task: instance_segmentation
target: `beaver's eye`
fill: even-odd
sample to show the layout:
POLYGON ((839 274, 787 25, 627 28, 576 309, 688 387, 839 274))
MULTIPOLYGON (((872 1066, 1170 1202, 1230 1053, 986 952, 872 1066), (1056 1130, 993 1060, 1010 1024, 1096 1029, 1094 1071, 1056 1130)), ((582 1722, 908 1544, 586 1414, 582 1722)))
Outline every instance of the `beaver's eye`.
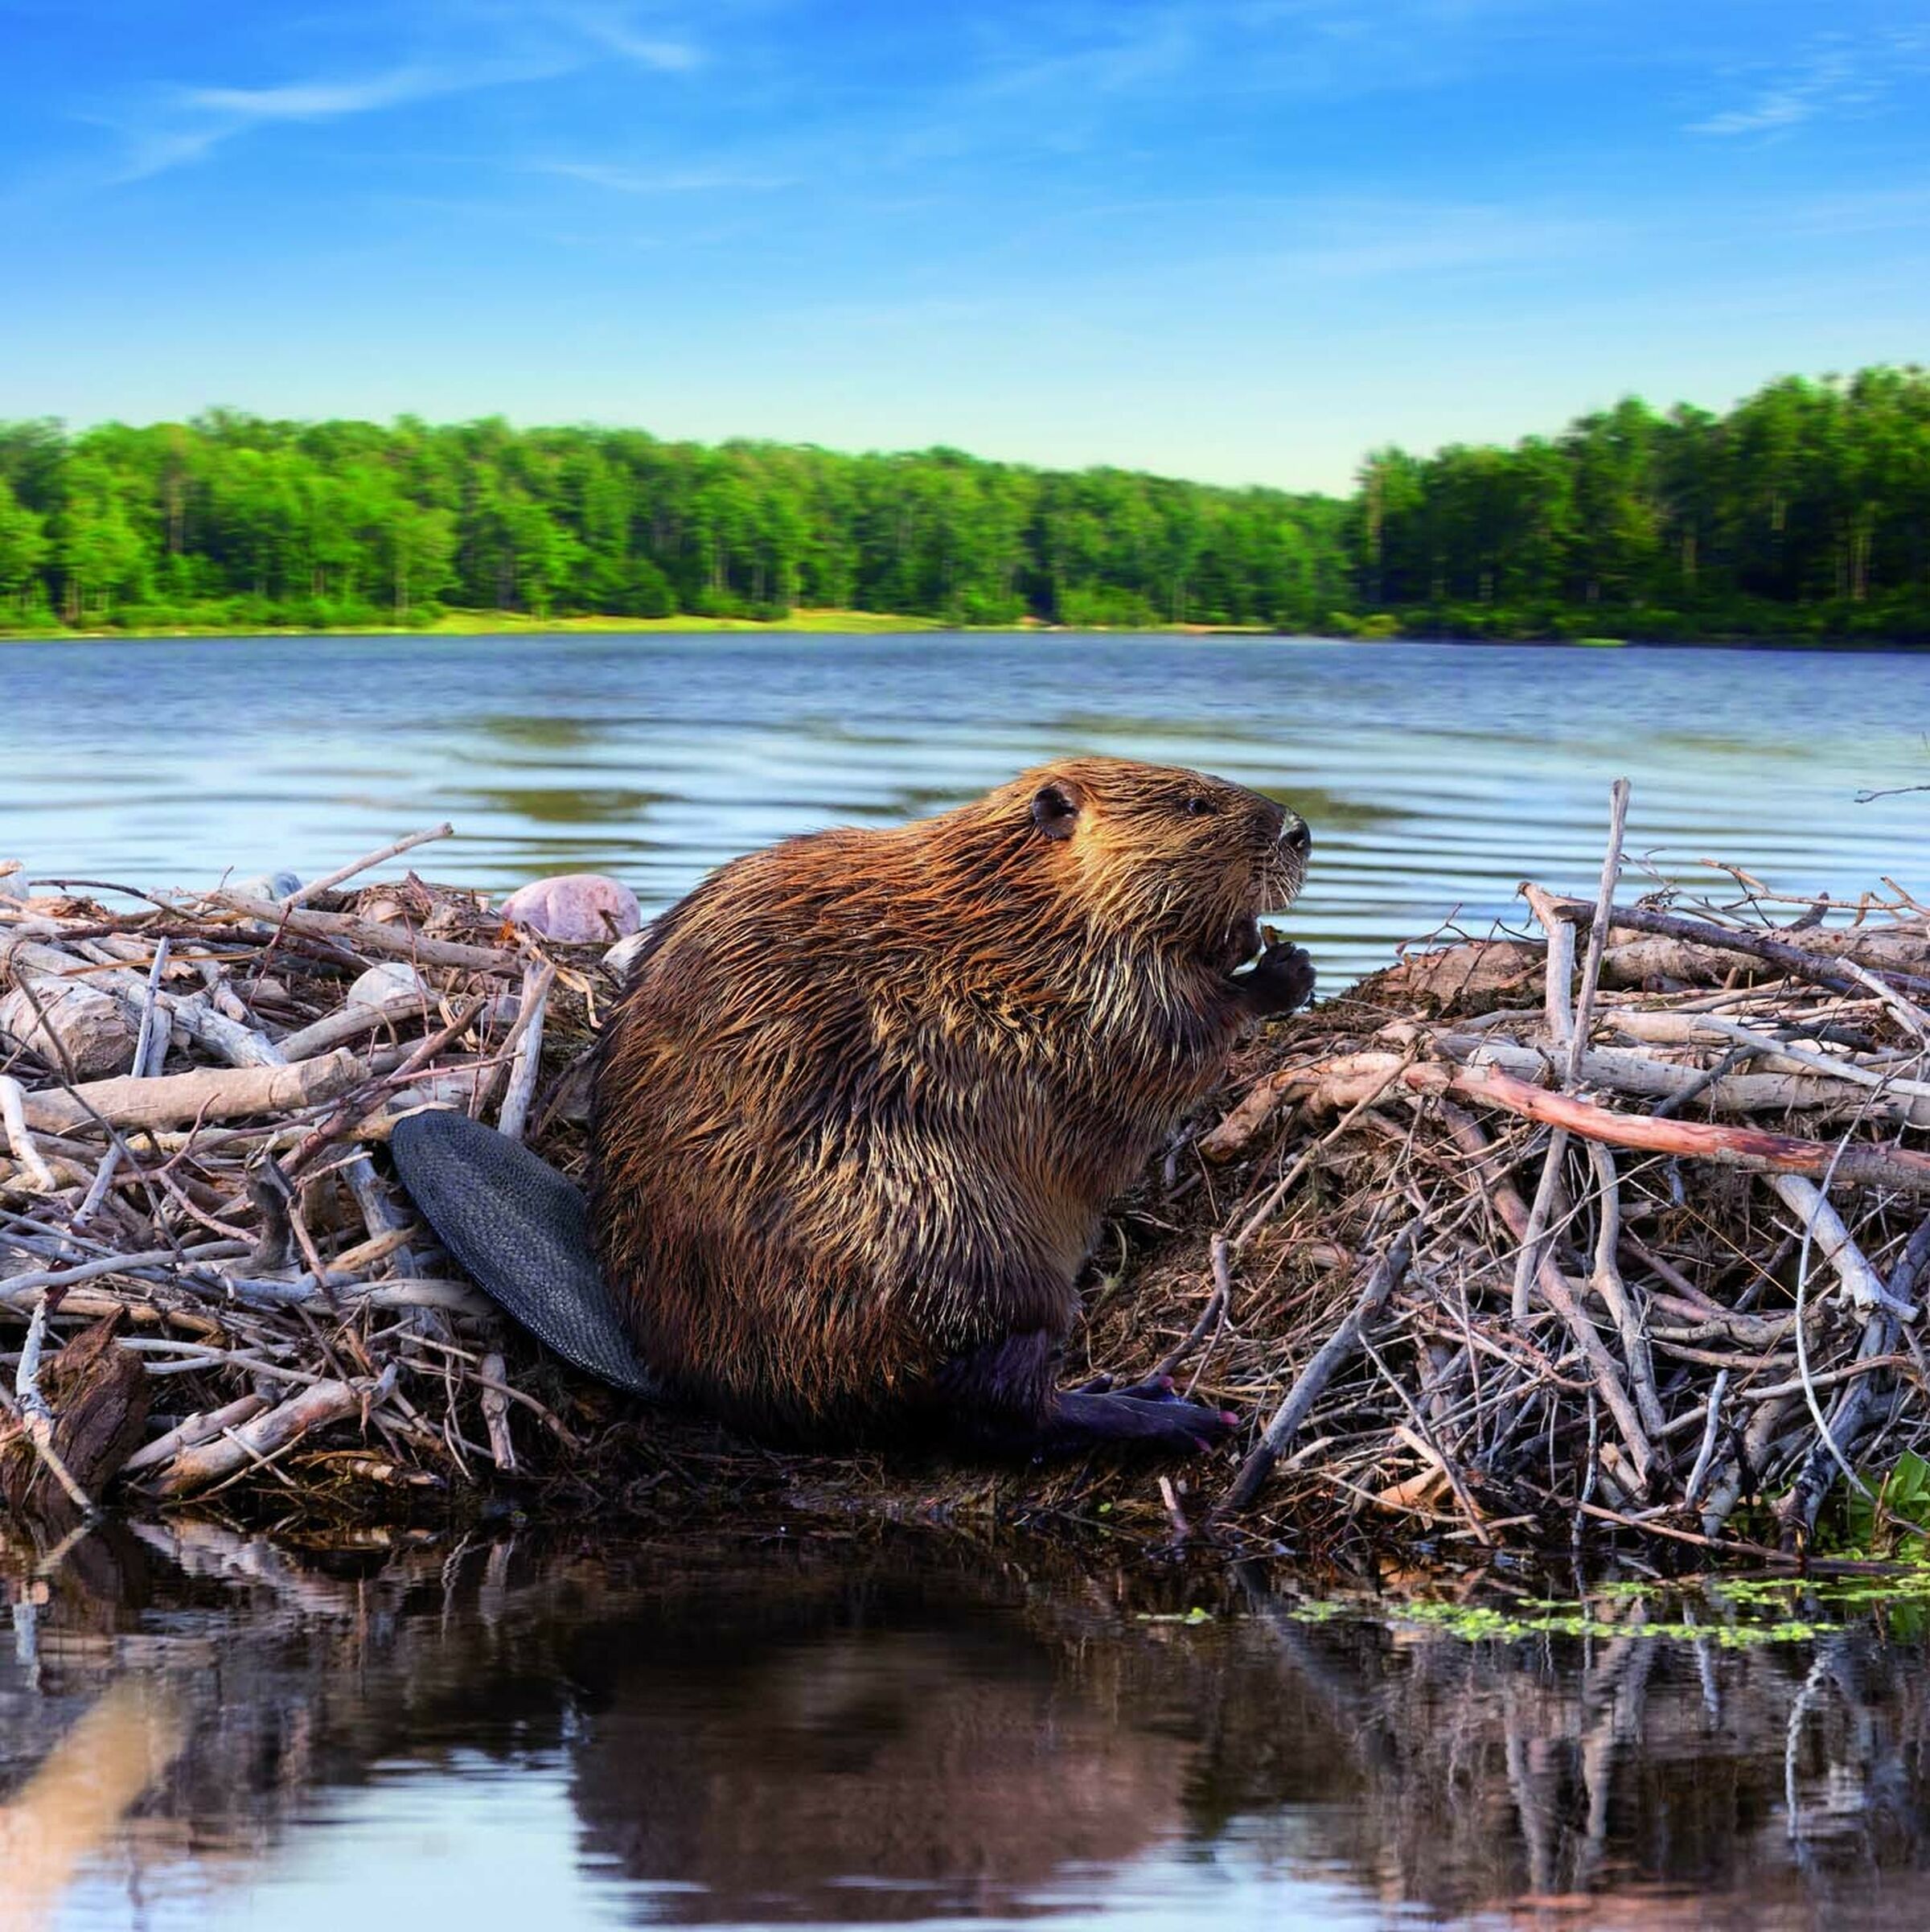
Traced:
POLYGON ((1213 815, 1218 809, 1212 800, 1200 795, 1192 795, 1186 799, 1184 807, 1185 812, 1188 816, 1197 817, 1213 815))

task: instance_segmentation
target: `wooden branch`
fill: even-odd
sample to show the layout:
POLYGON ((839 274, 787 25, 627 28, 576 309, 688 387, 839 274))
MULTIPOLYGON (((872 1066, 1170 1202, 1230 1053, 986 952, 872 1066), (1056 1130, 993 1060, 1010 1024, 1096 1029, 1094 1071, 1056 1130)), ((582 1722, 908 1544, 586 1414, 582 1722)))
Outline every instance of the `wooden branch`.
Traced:
POLYGON ((294 1065, 199 1069, 183 1074, 148 1078, 127 1076, 30 1095, 25 1105, 28 1124, 42 1131, 59 1133, 81 1128, 97 1116, 116 1126, 162 1126, 203 1120, 227 1120, 285 1113, 333 1099, 368 1077, 368 1068, 345 1050, 294 1065))
POLYGON ((28 1097, 16 1079, 0 1074, 0 1124, 11 1153, 24 1170, 30 1186, 39 1192, 52 1194, 60 1184, 32 1140, 27 1115, 28 1097))
POLYGON ((23 1298, 43 1289, 65 1289, 80 1283, 118 1273, 131 1273, 144 1268, 178 1263, 181 1256, 175 1248, 160 1248, 130 1253, 112 1254, 70 1266, 31 1270, 0 1280, 0 1308, 23 1306, 23 1298))
MULTIPOLYGON (((1618 777, 1612 787, 1610 830, 1591 919, 1586 960, 1572 1016, 1567 1009, 1567 985, 1575 951, 1572 929, 1560 919, 1558 907, 1536 888, 1524 887, 1549 939, 1546 1000, 1553 1037, 1562 1053, 1562 1090, 1573 1091, 1579 1075, 1620 872, 1630 789, 1628 779, 1618 777)), ((1518 1326, 1526 1322, 1546 1225, 1557 1190, 1569 1141, 1567 1130, 1558 1126, 1551 1135, 1517 1261, 1512 1299, 1512 1317, 1518 1326)))
POLYGON ((1392 1080, 1417 1093, 1451 1094, 1489 1105, 1609 1145, 1717 1163, 1748 1171, 1795 1173, 1819 1178, 1836 1157, 1835 1180, 1847 1185, 1891 1187, 1930 1194, 1930 1154, 1883 1143, 1854 1141, 1838 1153, 1833 1145, 1744 1126, 1620 1112, 1535 1085, 1490 1064, 1454 1065, 1425 1061, 1407 1064, 1390 1052, 1366 1052, 1339 1056, 1296 1069, 1283 1083, 1283 1094, 1317 1095, 1325 1104, 1346 1107, 1392 1080))
MULTIPOLYGON (((66 951, 0 930, 0 963, 7 965, 18 984, 24 987, 31 978, 38 987, 48 979, 79 983, 108 993, 122 1006, 132 1027, 137 1027, 149 997, 147 975, 125 965, 97 965, 66 951)), ((183 996, 160 993, 154 997, 172 1026, 232 1066, 278 1064, 281 1057, 264 1034, 219 1012, 205 993, 183 996)))
POLYGON ((359 977, 339 1009, 285 1036, 277 1043, 285 1059, 293 1062, 309 1058, 363 1036, 384 1025, 397 1024, 411 1016, 434 1017, 435 997, 406 962, 392 961, 359 977))
MULTIPOLYGON (((1569 1001, 1575 968, 1574 926, 1557 916, 1550 897, 1538 886, 1526 885, 1521 888, 1546 935, 1544 1006, 1551 1040, 1565 1067, 1562 1077, 1564 1087, 1573 1087, 1581 1042, 1569 1001)), ((1567 1132, 1558 1128, 1550 1135, 1524 1230, 1520 1234, 1511 1297, 1511 1318, 1518 1327, 1528 1322, 1531 1307, 1531 1291, 1543 1253, 1542 1234, 1550 1214, 1568 1145, 1567 1132)), ((1612 849, 1612 857, 1619 862, 1619 838, 1612 849)), ((1592 962, 1599 972, 1599 956, 1592 962)))
POLYGON ((278 902, 285 909, 295 910, 308 905, 312 900, 378 865, 425 843, 453 836, 453 824, 445 822, 437 826, 413 832, 304 886, 278 902))
MULTIPOLYGON (((1811 948, 1797 947, 1772 935, 1644 908, 1621 906, 1614 912, 1613 927, 1685 941, 1698 947, 1743 955, 1769 964, 1788 974, 1850 993, 1868 990, 1867 984, 1845 969, 1848 962, 1881 975, 1912 992, 1930 992, 1930 977, 1905 971, 1878 956, 1859 959, 1847 938, 1839 942, 1841 957, 1811 948)), ((1595 907, 1582 901, 1554 901, 1558 916, 1575 923, 1592 919, 1595 907)), ((1927 942, 1913 935, 1902 935, 1908 943, 1920 947, 1927 942)))
MULTIPOLYGON (((1537 1260, 1535 1280, 1545 1302, 1558 1315, 1582 1354, 1632 1460, 1639 1482, 1647 1486, 1657 1456, 1614 1360, 1551 1256, 1544 1247, 1537 1260)), ((1524 1245, 1530 1227, 1530 1210, 1505 1176, 1489 1179, 1485 1190, 1515 1241, 1524 1245)), ((1457 1145, 1472 1161, 1484 1159, 1492 1145, 1477 1123, 1451 1103, 1442 1102, 1441 1113, 1457 1145)))
POLYGON ((1532 1086, 1491 1067, 1460 1067, 1443 1082, 1438 1078, 1443 1070, 1421 1066, 1409 1069, 1406 1083, 1419 1091, 1443 1085, 1458 1094, 1608 1144, 1722 1164, 1747 1170, 1821 1176, 1836 1158, 1836 1178, 1845 1184, 1902 1188, 1915 1193, 1930 1193, 1930 1154, 1876 1143, 1854 1142, 1840 1153, 1829 1144, 1745 1127, 1612 1112, 1588 1102, 1532 1086))
POLYGON ((1809 1233, 1817 1247, 1836 1271, 1846 1294, 1858 1310, 1867 1313, 1879 1309, 1906 1322, 1915 1321, 1917 1312, 1913 1304, 1893 1297, 1862 1254, 1838 1213, 1813 1182, 1798 1174, 1784 1172, 1772 1174, 1768 1182, 1809 1233))
POLYGON ((1268 1127, 1283 1106, 1290 1103, 1295 1085, 1295 1071, 1289 1067, 1258 1079, 1215 1126, 1200 1135, 1193 1145, 1204 1158, 1216 1165, 1241 1157, 1268 1127))
POLYGON ((1553 898, 1538 886, 1525 882, 1520 889, 1547 936, 1544 965, 1544 1011, 1550 1038, 1558 1050, 1566 1051, 1575 1034, 1574 1016, 1571 999, 1575 964, 1575 926, 1558 915, 1553 898))
POLYGON ((107 991, 76 978, 35 975, 31 989, 23 984, 0 1001, 0 1041, 11 1040, 51 1066, 69 1064, 83 1077, 99 1077, 128 1070, 136 1057, 137 1027, 122 1004, 107 991))
POLYGON ((1622 849, 1630 795, 1629 780, 1619 777, 1612 784, 1610 830, 1590 929, 1588 943, 1568 1042, 1563 1086, 1572 1090, 1578 1075, 1579 1055, 1587 1046, 1602 958, 1610 929, 1615 892, 1621 869, 1622 849))
MULTIPOLYGON (((1587 1050, 1580 1058, 1582 1084, 1650 1100, 1702 1098, 1713 1112, 1743 1114, 1800 1112, 1850 1113, 1894 1124, 1930 1127, 1930 1095, 1911 1092, 1912 1083, 1899 1080, 1887 1091, 1806 1067, 1796 1073, 1721 1074, 1714 1078, 1695 1067, 1627 1049, 1600 1046, 1587 1050)), ((1435 1032, 1429 1036, 1438 1051, 1456 1061, 1489 1065, 1538 1085, 1548 1078, 1553 1064, 1550 1054, 1541 1048, 1463 1033, 1435 1032)))
POLYGON ((1604 1144, 1591 1141, 1587 1145, 1596 1184, 1598 1225, 1591 1285, 1616 1322, 1638 1413, 1652 1441, 1659 1441, 1667 1420, 1657 1389, 1648 1334, 1646 1310, 1624 1278, 1616 1263, 1621 1219, 1620 1184, 1613 1154, 1604 1144))
POLYGON ((1718 1014, 1676 1010, 1654 1012, 1636 1010, 1613 1013, 1607 1023, 1628 1038, 1661 1044, 1734 1043, 1750 1049, 1752 1057, 1780 1071, 1839 1081, 1870 1091, 1913 1099, 1930 1099, 1930 1082, 1900 1075, 1887 1067, 1825 1053, 1813 1042, 1780 1039, 1718 1014))
POLYGON ((386 1397, 393 1387, 397 1371, 392 1363, 376 1382, 355 1384, 338 1380, 317 1382, 280 1404, 209 1441, 182 1449, 152 1486, 153 1493, 163 1498, 180 1496, 205 1487, 285 1449, 306 1435, 360 1414, 386 1397))
POLYGON ((199 1445, 249 1421, 268 1408, 268 1401, 259 1394, 250 1394, 216 1410, 194 1416, 134 1452, 121 1466, 121 1475, 132 1475, 168 1462, 180 1450, 199 1445))
POLYGON ((518 1462, 508 1420, 508 1396, 503 1381, 507 1372, 503 1357, 499 1352, 485 1354, 478 1367, 481 1384, 479 1400, 494 1463, 499 1472, 515 1474, 518 1462))
POLYGON ((499 1116, 499 1131, 509 1139, 519 1141, 523 1137, 540 1071, 545 1005, 557 971, 552 964, 532 961, 526 968, 514 1034, 514 1054, 510 1081, 499 1116))
POLYGON ((1213 1285, 1202 1309, 1186 1335, 1155 1365, 1148 1379, 1156 1380, 1172 1375, 1193 1354, 1211 1330, 1225 1324, 1231 1299, 1231 1248, 1226 1235, 1214 1235, 1209 1250, 1213 1285))
POLYGON ((224 892, 212 895, 214 900, 270 927, 325 939, 347 939, 363 951, 409 960, 418 964, 461 968, 500 976, 519 969, 521 961, 517 953, 433 938, 412 927, 305 908, 292 908, 280 902, 224 892))

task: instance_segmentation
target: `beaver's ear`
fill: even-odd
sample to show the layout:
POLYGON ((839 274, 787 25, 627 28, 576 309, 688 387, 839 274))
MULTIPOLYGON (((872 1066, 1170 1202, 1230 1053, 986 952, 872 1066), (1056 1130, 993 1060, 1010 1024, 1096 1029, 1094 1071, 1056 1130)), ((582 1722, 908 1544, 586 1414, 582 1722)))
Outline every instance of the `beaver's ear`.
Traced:
POLYGON ((1077 788, 1064 780, 1055 780, 1042 787, 1033 797, 1030 810, 1033 823, 1045 837, 1059 841, 1072 837, 1081 804, 1077 788))

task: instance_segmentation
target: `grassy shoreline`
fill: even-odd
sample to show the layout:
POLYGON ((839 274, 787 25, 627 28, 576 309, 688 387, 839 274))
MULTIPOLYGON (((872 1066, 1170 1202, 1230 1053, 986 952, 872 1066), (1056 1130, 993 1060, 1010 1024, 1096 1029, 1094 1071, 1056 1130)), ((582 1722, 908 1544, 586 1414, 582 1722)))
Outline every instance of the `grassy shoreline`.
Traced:
POLYGON ((382 636, 450 636, 761 632, 841 634, 889 634, 932 631, 948 628, 935 619, 852 610, 798 610, 781 620, 678 615, 663 619, 599 615, 540 618, 519 612, 455 610, 425 624, 364 623, 340 625, 208 624, 186 623, 131 627, 51 626, 28 630, 0 630, 0 642, 106 641, 185 638, 236 639, 317 635, 382 636))
POLYGON ((1352 625, 1288 631, 1271 626, 1173 623, 1144 626, 1053 623, 1033 618, 1002 624, 959 624, 932 617, 846 609, 798 609, 780 619, 679 615, 656 619, 603 615, 539 617, 526 613, 488 610, 446 610, 433 622, 419 625, 372 623, 336 625, 177 624, 129 627, 46 626, 25 630, 0 627, 0 643, 209 639, 232 639, 315 636, 449 637, 733 634, 860 635, 943 634, 956 636, 1071 633, 1127 636, 1295 637, 1369 643, 1411 641, 1469 644, 1530 644, 1595 649, 1650 647, 1912 651, 1927 648, 1924 640, 1907 637, 1819 635, 1804 632, 1736 634, 1648 630, 1632 636, 1570 635, 1559 632, 1484 635, 1427 622, 1421 614, 1350 622, 1352 625))
POLYGON ((798 609, 784 619, 765 619, 681 615, 659 619, 598 615, 540 618, 521 612, 450 610, 429 624, 417 625, 369 623, 322 626, 182 624, 136 627, 51 626, 28 630, 0 629, 0 643, 125 640, 187 638, 234 639, 299 636, 447 636, 718 634, 825 635, 1018 635, 1067 630, 1116 631, 1122 635, 1266 635, 1281 634, 1261 626, 1174 625, 1141 627, 1052 625, 1031 619, 1006 624, 954 624, 935 618, 864 610, 798 609))

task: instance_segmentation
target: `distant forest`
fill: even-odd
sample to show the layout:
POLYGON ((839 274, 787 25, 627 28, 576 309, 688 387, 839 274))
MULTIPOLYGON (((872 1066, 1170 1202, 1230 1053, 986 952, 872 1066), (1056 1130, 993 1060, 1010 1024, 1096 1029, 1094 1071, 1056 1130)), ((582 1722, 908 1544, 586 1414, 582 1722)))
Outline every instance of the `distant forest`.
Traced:
POLYGON ((978 459, 950 449, 862 456, 753 441, 705 446, 598 427, 517 430, 495 418, 454 425, 279 421, 218 409, 186 423, 68 431, 51 421, 0 424, 0 623, 9 630, 429 625, 450 608, 533 615, 780 618, 795 606, 891 612, 963 625, 1236 626, 1368 635, 1930 637, 1930 375, 1917 367, 1770 384, 1726 415, 1630 401, 1511 447, 1456 445, 1426 457, 1388 447, 1367 457, 1351 498, 1207 486, 1111 468, 1061 472, 978 459))

